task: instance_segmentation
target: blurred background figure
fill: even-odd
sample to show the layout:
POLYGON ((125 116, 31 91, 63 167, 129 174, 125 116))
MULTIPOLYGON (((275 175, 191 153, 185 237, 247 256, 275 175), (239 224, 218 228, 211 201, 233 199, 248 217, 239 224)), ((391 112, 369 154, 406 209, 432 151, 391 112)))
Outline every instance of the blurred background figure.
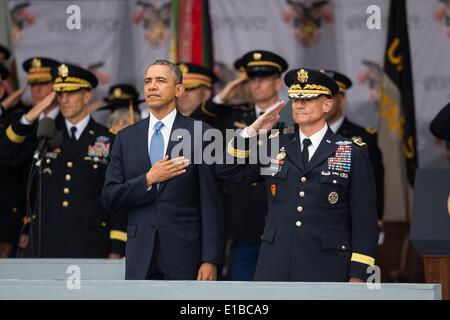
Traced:
POLYGON ((139 94, 133 85, 127 84, 117 84, 110 87, 108 96, 103 99, 108 104, 97 110, 110 110, 111 112, 108 118, 107 126, 112 134, 117 134, 120 130, 141 120, 141 115, 139 109, 139 104, 145 100, 139 100, 139 94))
POLYGON ((190 116, 199 108, 204 108, 204 105, 208 99, 210 99, 213 93, 213 84, 216 79, 213 71, 202 66, 190 63, 180 62, 178 65, 183 74, 183 84, 185 88, 185 92, 181 97, 177 98, 177 108, 184 116, 190 116))

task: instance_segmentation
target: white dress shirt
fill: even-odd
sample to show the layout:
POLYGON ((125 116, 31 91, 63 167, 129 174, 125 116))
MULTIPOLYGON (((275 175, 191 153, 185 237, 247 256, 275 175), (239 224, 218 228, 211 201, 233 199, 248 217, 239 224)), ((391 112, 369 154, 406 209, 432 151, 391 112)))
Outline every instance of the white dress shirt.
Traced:
POLYGON ((86 126, 87 127, 88 124, 90 119, 90 115, 89 114, 76 124, 71 123, 69 120, 65 119, 65 123, 67 128, 69 138, 71 138, 71 129, 72 127, 76 127, 77 129, 75 133, 75 137, 78 141, 86 126))
POLYGON ((308 147, 309 159, 310 160, 317 149, 326 133, 328 128, 327 124, 325 124, 323 128, 309 137, 308 137, 301 132, 301 128, 299 131, 301 149, 303 152, 303 140, 307 138, 311 139, 311 143, 308 147))
POLYGON ((151 112, 149 116, 148 140, 148 149, 149 151, 151 139, 153 135, 156 123, 160 121, 164 124, 163 125, 160 130, 161 133, 164 139, 164 154, 166 154, 167 149, 171 131, 177 112, 176 108, 174 108, 171 112, 162 119, 161 120, 156 118, 151 112))
POLYGON ((333 124, 329 124, 330 129, 335 133, 337 133, 337 132, 341 126, 345 118, 345 115, 342 115, 341 117, 336 120, 333 124))

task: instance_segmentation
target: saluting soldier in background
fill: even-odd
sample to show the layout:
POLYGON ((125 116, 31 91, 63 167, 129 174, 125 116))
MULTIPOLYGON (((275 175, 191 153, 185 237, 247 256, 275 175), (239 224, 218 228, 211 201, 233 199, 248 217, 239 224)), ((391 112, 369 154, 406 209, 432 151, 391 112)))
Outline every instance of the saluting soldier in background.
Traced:
MULTIPOLYGON (((0 255, 6 257, 10 256, 14 247, 19 239, 19 235, 22 224, 21 220, 25 217, 26 212, 25 205, 25 191, 28 168, 31 162, 31 156, 23 157, 20 153, 18 156, 7 161, 1 161, 2 154, 0 154, 0 167, 2 178, 0 184, 0 203, 2 220, 0 223, 0 241, 4 243, 3 249, 0 255)), ((0 131, 0 145, 9 141, 20 141, 21 137, 17 136, 12 129, 11 125, 20 121, 24 121, 25 114, 33 114, 35 111, 25 104, 20 99, 26 90, 25 86, 7 95, 5 88, 1 85, 0 131)), ((27 75, 27 82, 30 87, 32 103, 36 105, 53 90, 52 88, 53 84, 50 70, 52 66, 56 65, 58 62, 52 59, 41 57, 34 57, 26 60, 23 64, 23 68, 27 75)), ((55 119, 58 114, 58 108, 56 104, 52 104, 44 111, 46 115, 55 119)), ((20 236, 19 247, 24 248, 27 244, 29 239, 26 230, 24 234, 20 236)), ((25 149, 30 146, 26 141, 23 145, 25 149)), ((5 57, 4 50, 0 50, 2 52, 1 56, 5 57)), ((36 133, 37 125, 34 129, 34 134, 36 133)), ((6 75, 2 72, 2 78, 6 75)), ((43 113, 41 117, 45 117, 43 113)))
POLYGON ((383 217, 384 209, 384 168, 381 150, 380 150, 378 146, 376 129, 370 128, 364 128, 352 122, 346 117, 344 109, 347 103, 346 92, 352 85, 352 81, 346 76, 338 72, 330 70, 324 70, 325 74, 334 80, 337 84, 339 88, 339 93, 333 97, 334 102, 331 111, 326 114, 326 120, 331 130, 339 135, 366 143, 370 161, 373 169, 376 188, 377 210, 378 218, 380 224, 383 217))
MULTIPOLYGON (((265 175, 261 175, 263 165, 239 164, 218 165, 218 174, 225 178, 248 183, 265 180, 269 208, 268 217, 262 237, 262 243, 254 280, 265 281, 285 281, 360 282, 368 277, 367 267, 374 264, 378 237, 374 179, 365 144, 358 140, 352 141, 334 133, 325 123, 325 113, 330 111, 333 101, 331 97, 339 92, 337 84, 325 74, 315 70, 301 68, 289 71, 285 76, 285 84, 289 87, 288 94, 292 101, 292 118, 300 128, 293 134, 269 136, 268 144, 278 143, 279 153, 271 156, 270 165, 263 168, 265 175)), ((227 152, 231 157, 248 159, 254 150, 249 149, 248 138, 270 129, 277 120, 284 103, 280 102, 269 108, 266 113, 228 143, 227 152), (247 143, 246 149, 238 148, 247 143)))
POLYGON ((62 64, 52 68, 52 76, 54 80, 53 91, 32 109, 33 114, 28 113, 7 129, 8 138, 0 144, 1 159, 6 162, 15 159, 31 159, 37 144, 35 119, 57 100, 64 120, 56 122, 56 128, 62 131, 63 141, 61 147, 50 150, 44 155, 42 163, 42 252, 36 252, 38 235, 38 216, 36 216, 36 202, 32 207, 31 228, 33 240, 30 249, 33 255, 50 258, 118 258, 123 256, 126 237, 125 229, 126 225, 121 215, 110 215, 101 205, 100 196, 113 137, 106 128, 96 123, 87 112, 86 107, 92 96, 92 91, 98 84, 97 78, 89 71, 73 65, 62 64), (23 123, 23 118, 31 124, 23 123))

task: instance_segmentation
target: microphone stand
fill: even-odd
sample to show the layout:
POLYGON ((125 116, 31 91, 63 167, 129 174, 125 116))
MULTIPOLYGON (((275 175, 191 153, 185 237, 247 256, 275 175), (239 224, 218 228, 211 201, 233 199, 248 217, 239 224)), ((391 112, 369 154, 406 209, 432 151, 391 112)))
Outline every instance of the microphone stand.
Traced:
POLYGON ((38 220, 38 228, 37 243, 38 247, 37 254, 37 258, 42 258, 42 164, 42 160, 47 150, 46 144, 44 144, 42 150, 40 150, 34 155, 29 174, 27 184, 27 190, 26 195, 28 216, 30 219, 30 239, 33 257, 36 257, 34 247, 34 243, 35 235, 33 235, 33 217, 31 205, 31 191, 35 176, 37 175, 37 185, 36 200, 37 208, 36 217, 38 220))

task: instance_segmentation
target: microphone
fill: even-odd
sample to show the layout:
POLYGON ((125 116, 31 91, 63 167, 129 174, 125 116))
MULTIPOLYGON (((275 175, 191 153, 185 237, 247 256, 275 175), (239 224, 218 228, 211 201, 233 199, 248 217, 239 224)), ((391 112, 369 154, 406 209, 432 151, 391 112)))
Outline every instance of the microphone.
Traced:
POLYGON ((47 145, 49 149, 54 149, 61 146, 63 143, 63 134, 61 130, 56 130, 55 133, 52 138, 51 138, 47 141, 47 145))
POLYGON ((52 138, 55 134, 55 123, 53 119, 46 117, 39 121, 38 127, 37 130, 37 138, 39 139, 38 144, 35 150, 33 158, 37 160, 40 156, 47 140, 52 138))

